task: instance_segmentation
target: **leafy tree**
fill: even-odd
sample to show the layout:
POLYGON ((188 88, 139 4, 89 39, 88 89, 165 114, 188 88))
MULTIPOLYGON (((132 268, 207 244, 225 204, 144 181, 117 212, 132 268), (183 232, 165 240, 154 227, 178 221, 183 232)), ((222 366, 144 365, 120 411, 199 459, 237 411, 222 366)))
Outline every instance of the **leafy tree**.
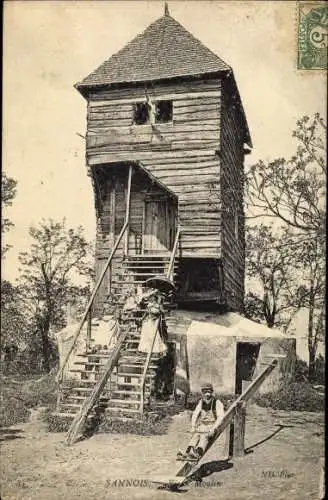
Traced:
POLYGON ((260 217, 264 216, 277 218, 289 226, 312 235, 325 235, 325 206, 326 184, 326 124, 317 112, 311 120, 307 115, 297 121, 297 127, 292 135, 297 139, 298 143, 296 154, 289 159, 281 158, 265 163, 261 161, 251 166, 246 178, 247 190, 247 200, 250 217, 260 217))
MULTIPOLYGON (((2 204, 3 208, 7 208, 11 206, 14 199, 16 195, 16 191, 17 181, 12 178, 7 176, 3 171, 1 181, 2 181, 1 186, 1 194, 2 204)), ((1 217, 1 233, 2 235, 10 229, 14 225, 7 217, 1 217)), ((10 247, 9 245, 2 245, 2 258, 6 252, 10 247)))
POLYGON ((28 321, 21 307, 21 297, 19 288, 13 285, 8 280, 1 280, 1 341, 2 349, 9 345, 14 345, 18 348, 23 347, 26 343, 28 337, 29 325, 28 321))
POLYGON ((262 224, 246 228, 246 271, 251 291, 245 297, 245 312, 248 317, 261 321, 265 321, 268 327, 278 326, 287 329, 295 312, 301 308, 301 301, 297 295, 298 285, 297 274, 300 264, 296 258, 294 248, 299 242, 287 226, 274 230, 271 225, 266 225, 262 224))
MULTIPOLYGON (((294 303, 289 303, 286 296, 282 297, 281 271, 272 275, 275 290, 279 288, 282 307, 307 308, 309 316, 308 325, 309 377, 313 376, 314 366, 318 343, 323 336, 325 318, 324 313, 324 281, 325 271, 324 267, 326 176, 326 124, 317 112, 311 120, 307 115, 297 121, 297 126, 293 134, 298 143, 296 154, 289 159, 280 158, 266 163, 261 161, 250 167, 246 177, 247 199, 249 218, 272 218, 288 227, 290 239, 286 239, 286 245, 292 249, 290 262, 286 258, 283 241, 270 242, 278 249, 281 267, 288 263, 294 268, 298 286, 294 288, 294 303)), ((250 297, 248 308, 254 314, 259 314, 259 302, 255 300, 254 295, 250 297)), ((257 274, 263 282, 259 269, 255 269, 251 262, 251 273, 257 274)), ((274 307, 271 307, 271 319, 277 317, 274 307)), ((256 251, 255 245, 261 244, 258 239, 251 248, 256 251)), ((288 278, 285 283, 294 283, 288 278)))
POLYGON ((90 276, 89 258, 90 246, 84 238, 82 227, 66 229, 66 221, 56 222, 51 219, 48 221, 43 220, 37 227, 31 227, 29 233, 33 240, 30 250, 26 252, 21 252, 19 256, 20 263, 22 264, 19 285, 23 299, 26 315, 30 318, 33 325, 33 330, 40 336, 44 369, 49 372, 52 354, 51 334, 65 326, 67 304, 78 299, 85 301, 90 288, 86 278, 90 276), (82 278, 87 283, 83 285, 76 284, 77 280, 82 278))
POLYGON ((318 345, 319 341, 324 339, 325 323, 325 254, 321 239, 318 237, 309 240, 303 241, 301 245, 296 249, 298 261, 301 263, 301 275, 297 292, 297 299, 303 308, 307 309, 308 315, 307 335, 308 341, 309 363, 309 377, 311 381, 315 376, 315 364, 318 345))

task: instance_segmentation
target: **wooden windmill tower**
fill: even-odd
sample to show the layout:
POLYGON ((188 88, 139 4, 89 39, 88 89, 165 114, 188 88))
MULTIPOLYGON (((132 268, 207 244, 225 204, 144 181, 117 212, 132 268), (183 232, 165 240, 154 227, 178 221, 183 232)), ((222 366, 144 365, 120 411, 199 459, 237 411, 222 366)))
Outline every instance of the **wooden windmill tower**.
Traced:
MULTIPOLYGON (((88 171, 93 183, 97 218, 96 263, 97 284, 61 369, 63 373, 85 321, 99 315, 109 295, 122 305, 130 288, 140 286, 150 275, 164 274, 174 280, 178 290, 174 307, 199 309, 209 305, 220 312, 228 310, 242 311, 244 295, 244 254, 243 159, 252 146, 246 119, 232 69, 170 16, 166 6, 164 15, 75 86, 87 102, 86 159, 88 171)), ((90 354, 89 343, 85 352, 77 354, 82 360, 75 363, 83 383, 59 411, 76 411, 91 391, 90 401, 94 402, 98 393, 93 387, 98 377, 99 361, 109 359, 110 370, 116 370, 115 388, 108 389, 111 395, 108 403, 112 411, 125 409, 132 414, 143 412, 147 382, 157 367, 152 365, 151 352, 146 360, 137 360, 138 323, 133 318, 121 326, 125 340, 113 350, 117 354, 98 353, 99 359, 90 354), (120 347, 125 343, 129 357, 123 356, 120 347)))
MULTIPOLYGON (((241 310, 244 292, 244 239, 243 172, 244 155, 250 152, 251 140, 240 97, 231 67, 206 47, 170 16, 166 6, 165 14, 78 84, 76 88, 88 102, 86 154, 87 163, 94 185, 98 221, 96 265, 99 273, 104 261, 123 225, 127 208, 129 212, 129 228, 115 257, 131 259, 136 255, 160 258, 168 257, 173 247, 177 229, 180 228, 179 303, 212 302, 232 310, 241 310), (132 167, 131 198, 127 207, 129 167, 132 167)), ((103 287, 103 298, 114 285, 119 264, 114 263, 103 287)))

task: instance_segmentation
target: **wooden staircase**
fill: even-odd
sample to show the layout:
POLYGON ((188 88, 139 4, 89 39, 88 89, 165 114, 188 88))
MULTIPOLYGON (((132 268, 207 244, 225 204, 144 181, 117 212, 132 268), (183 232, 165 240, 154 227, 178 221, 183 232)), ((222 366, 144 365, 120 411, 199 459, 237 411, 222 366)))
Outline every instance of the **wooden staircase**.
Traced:
MULTIPOLYGON (((123 307, 124 301, 126 296, 139 286, 142 286, 147 279, 155 275, 161 275, 166 276, 170 263, 170 255, 161 256, 157 255, 146 255, 127 256, 121 263, 117 271, 113 273, 111 285, 111 292, 119 304, 123 307)), ((177 288, 179 285, 179 275, 178 277, 179 264, 178 259, 175 258, 172 278, 177 288)), ((170 304, 173 305, 172 302, 167 304, 169 310, 171 309, 170 304)))
MULTIPOLYGON (((147 355, 137 351, 140 338, 141 320, 145 310, 142 306, 132 311, 124 311, 123 308, 126 298, 136 286, 141 285, 149 278, 155 275, 166 275, 170 264, 170 256, 164 256, 139 255, 125 258, 118 270, 112 277, 112 285, 111 292, 117 306, 121 312, 119 323, 122 331, 128 332, 119 353, 117 361, 96 403, 88 414, 89 419, 96 417, 101 413, 113 419, 133 419, 142 417, 144 410, 150 411, 151 402, 156 376, 158 369, 159 358, 157 354, 152 354, 147 360, 147 355)), ((63 385, 59 398, 55 415, 73 420, 77 416, 99 380, 104 376, 106 364, 110 358, 111 351, 101 350, 94 352, 90 350, 78 354, 79 360, 74 363, 74 367, 70 372, 79 374, 79 378, 74 385, 63 385)), ((173 298, 164 304, 166 318, 170 312, 176 306, 173 298)), ((176 259, 172 271, 176 282, 178 273, 178 263, 176 259)))

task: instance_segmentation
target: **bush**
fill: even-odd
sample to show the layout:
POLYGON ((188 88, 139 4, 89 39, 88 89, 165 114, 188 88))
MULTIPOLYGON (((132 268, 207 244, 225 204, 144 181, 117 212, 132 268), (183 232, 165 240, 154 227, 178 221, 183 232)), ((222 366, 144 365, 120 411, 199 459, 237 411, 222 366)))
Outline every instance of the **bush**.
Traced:
POLYGON ((325 361, 324 357, 320 354, 319 354, 315 362, 315 369, 314 380, 316 384, 319 384, 324 385, 325 383, 325 361))
POLYGON ((56 402, 56 388, 55 373, 50 373, 40 378, 27 381, 23 379, 21 380, 14 380, 13 377, 2 377, 1 383, 2 387, 1 396, 0 419, 0 426, 7 426, 28 421, 30 413, 29 409, 40 405, 54 407, 56 402))
POLYGON ((48 410, 43 413, 42 419, 47 425, 47 430, 50 432, 67 432, 69 429, 72 423, 72 418, 68 417, 60 417, 52 413, 51 409, 46 409, 48 410))
POLYGON ((276 391, 257 396, 254 400, 260 407, 269 407, 276 410, 297 411, 301 411, 316 412, 324 410, 324 396, 319 394, 311 385, 309 382, 304 381, 302 382, 293 382, 285 385, 276 391))
POLYGON ((19 423, 23 423, 29 421, 30 412, 22 400, 18 397, 11 394, 6 390, 2 389, 0 401, 0 427, 7 427, 19 423))
POLYGON ((296 361, 295 366, 295 370, 294 374, 293 381, 298 382, 303 382, 308 380, 308 366, 306 362, 299 358, 297 358, 296 361))
POLYGON ((58 386, 55 377, 55 372, 54 370, 48 374, 47 374, 36 380, 29 381, 24 384, 22 388, 22 398, 28 408, 36 407, 38 405, 51 407, 51 408, 55 407, 57 396, 57 390, 58 386))

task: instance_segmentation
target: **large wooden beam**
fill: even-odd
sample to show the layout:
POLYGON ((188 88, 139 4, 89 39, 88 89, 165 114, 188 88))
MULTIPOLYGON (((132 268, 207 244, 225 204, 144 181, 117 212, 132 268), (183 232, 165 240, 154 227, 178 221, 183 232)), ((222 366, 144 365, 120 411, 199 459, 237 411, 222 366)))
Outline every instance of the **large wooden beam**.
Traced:
POLYGON ((245 433, 246 415, 246 411, 245 406, 243 402, 239 402, 236 407, 235 415, 234 420, 234 426, 233 449, 233 457, 239 457, 244 456, 245 452, 245 448, 244 444, 245 440, 245 433))
MULTIPOLYGON (((277 365, 279 360, 273 359, 272 361, 263 371, 248 387, 229 408, 216 428, 213 436, 204 452, 203 457, 214 443, 227 427, 227 426, 231 424, 236 414, 239 405, 244 404, 253 396, 261 385, 277 365)), ((192 475, 198 469, 198 464, 193 464, 192 462, 186 461, 180 467, 175 476, 183 477, 182 476, 186 478, 192 475)))

